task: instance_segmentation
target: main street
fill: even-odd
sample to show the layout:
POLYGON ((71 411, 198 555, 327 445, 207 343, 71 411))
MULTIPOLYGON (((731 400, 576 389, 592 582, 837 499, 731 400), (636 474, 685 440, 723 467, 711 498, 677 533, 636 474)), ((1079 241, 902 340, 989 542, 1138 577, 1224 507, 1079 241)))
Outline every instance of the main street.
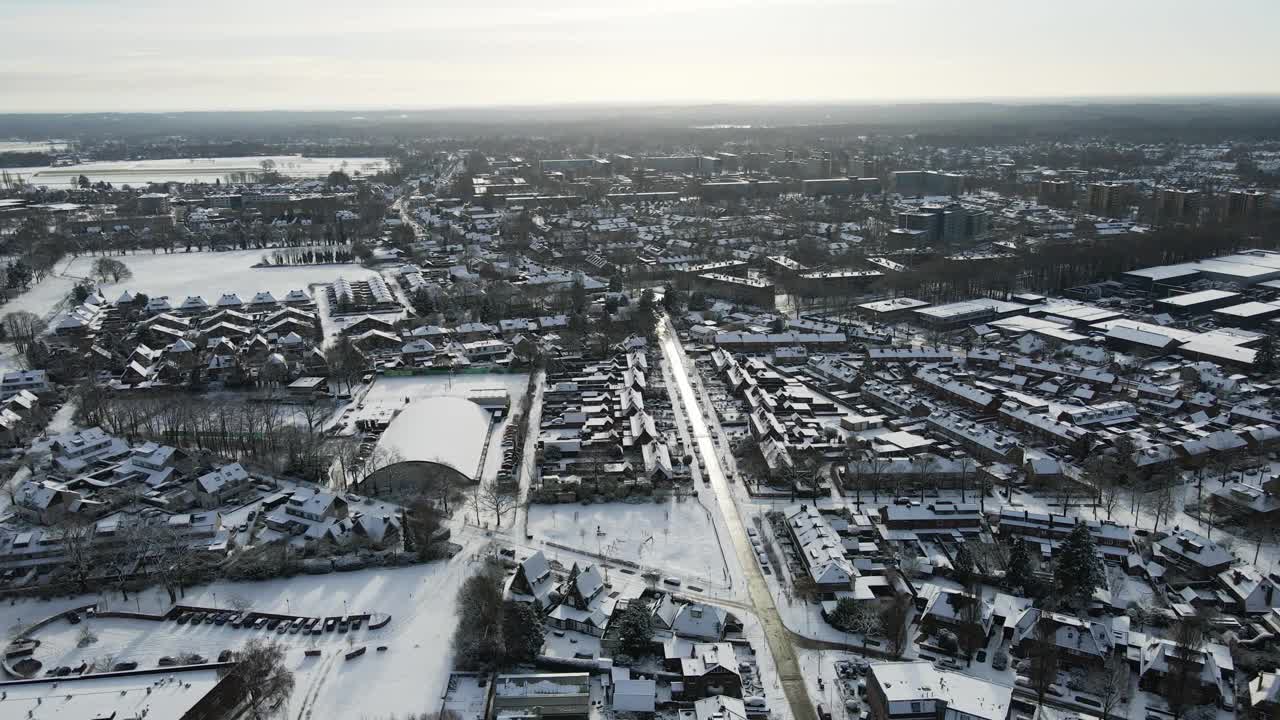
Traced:
POLYGON ((702 414, 702 406, 692 386, 683 350, 668 318, 659 327, 660 341, 665 358, 671 369, 702 459, 702 471, 709 480, 724 520, 724 525, 746 578, 750 604, 760 621, 776 667, 779 679, 795 720, 816 720, 816 712, 805 685, 790 634, 783 622, 756 558, 726 475, 702 414))

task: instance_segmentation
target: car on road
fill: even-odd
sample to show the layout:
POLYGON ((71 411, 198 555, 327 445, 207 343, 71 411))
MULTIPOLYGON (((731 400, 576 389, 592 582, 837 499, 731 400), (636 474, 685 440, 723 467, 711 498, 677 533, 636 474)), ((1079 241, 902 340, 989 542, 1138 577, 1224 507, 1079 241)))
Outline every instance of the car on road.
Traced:
POLYGON ((679 587, 682 583, 679 577, 669 576, 663 579, 663 583, 674 587, 679 587))

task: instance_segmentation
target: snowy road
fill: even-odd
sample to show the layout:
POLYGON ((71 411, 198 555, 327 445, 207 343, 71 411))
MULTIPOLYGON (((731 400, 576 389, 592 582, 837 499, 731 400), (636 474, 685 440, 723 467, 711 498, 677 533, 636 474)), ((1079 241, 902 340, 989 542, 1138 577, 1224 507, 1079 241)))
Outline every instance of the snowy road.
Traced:
POLYGON ((752 606, 759 618, 793 717, 797 720, 816 720, 816 713, 801 674, 800 666, 788 631, 783 622, 748 539, 744 522, 733 499, 732 489, 721 467, 718 454, 711 440, 706 424, 697 409, 701 406, 691 384, 683 352, 669 320, 665 320, 659 327, 662 350, 676 381, 676 388, 685 404, 702 459, 702 467, 712 486, 734 549, 747 580, 747 588, 752 606))

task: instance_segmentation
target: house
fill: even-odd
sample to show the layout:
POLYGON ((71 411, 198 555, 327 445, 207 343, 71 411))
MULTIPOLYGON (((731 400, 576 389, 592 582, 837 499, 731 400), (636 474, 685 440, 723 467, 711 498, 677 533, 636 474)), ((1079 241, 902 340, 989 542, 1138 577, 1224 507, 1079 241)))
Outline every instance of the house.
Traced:
POLYGON ((999 516, 998 532, 1002 539, 1021 538, 1035 548, 1039 548, 1043 557, 1050 557, 1078 524, 1085 524, 1100 555, 1106 560, 1119 563, 1129 554, 1131 534, 1129 528, 1110 521, 1100 521, 1059 514, 1034 512, 1023 509, 1002 507, 999 516))
POLYGON ((803 505, 787 518, 787 528, 793 542, 798 549, 801 560, 813 581, 819 590, 834 597, 834 593, 851 590, 859 573, 845 554, 843 541, 818 509, 803 505))
POLYGON ((521 562, 508 586, 508 593, 513 599, 532 603, 537 609, 545 611, 550 608, 552 594, 556 588, 550 566, 541 550, 535 552, 521 562))
POLYGON ((1228 708, 1234 706, 1234 662, 1230 651, 1226 646, 1213 642, 1208 642, 1200 649, 1188 653, 1171 640, 1160 638, 1148 638, 1147 645, 1141 648, 1139 663, 1139 687, 1150 692, 1165 693, 1169 682, 1190 682, 1191 704, 1203 704, 1216 702, 1228 708), (1180 663, 1191 666, 1184 671, 1180 663))
POLYGON ((201 507, 214 508, 226 502, 228 498, 234 496, 251 483, 251 478, 245 469, 238 463, 233 463, 216 469, 200 476, 195 480, 193 490, 201 507))
POLYGON ((866 681, 868 711, 872 720, 1005 720, 1009 715, 1013 687, 965 674, 939 670, 930 662, 918 660, 907 662, 872 662, 866 681))
POLYGON ((726 642, 694 643, 686 656, 666 659, 669 669, 678 670, 682 678, 684 697, 689 699, 725 695, 740 698, 742 693, 742 681, 733 645, 726 642))
POLYGON ((547 615, 549 625, 562 630, 571 630, 598 637, 603 636, 615 604, 614 599, 607 596, 602 576, 594 565, 580 566, 576 562, 572 567, 568 578, 559 588, 561 600, 547 615))
POLYGON ((655 709, 656 695, 656 681, 652 679, 632 678, 628 667, 612 667, 609 682, 606 686, 606 699, 612 704, 614 712, 634 712, 653 713, 655 709))
POLYGON ((1222 592, 1228 602, 1223 609, 1241 615, 1254 615, 1270 613, 1273 608, 1280 607, 1280 591, 1273 576, 1265 576, 1254 567, 1242 565, 1222 571, 1216 578, 1222 592))
POLYGON ((671 594, 664 594, 653 606, 653 621, 655 630, 668 631, 677 636, 708 642, 719 641, 723 639, 730 616, 723 608, 701 603, 690 603, 678 601, 671 594))
POLYGON ((383 549, 396 546, 402 535, 402 523, 398 516, 385 513, 376 514, 360 512, 353 512, 346 522, 350 522, 351 530, 355 537, 363 539, 371 547, 375 549, 383 549))
POLYGON ((309 521, 318 522, 327 519, 339 520, 346 517, 348 513, 347 501, 332 493, 321 491, 297 490, 289 499, 284 508, 286 514, 309 521))
POLYGON ((969 607, 975 603, 979 606, 976 616, 984 636, 989 636, 994 620, 992 604, 984 599, 965 592, 948 589, 944 589, 928 599, 920 620, 921 626, 935 633, 941 629, 959 630, 970 622, 969 607))
POLYGON ((1115 643, 1110 628, 1100 622, 1059 613, 1043 611, 1037 608, 1029 608, 1015 624, 1011 645, 1017 654, 1029 658, 1037 641, 1035 628, 1042 623, 1051 626, 1054 645, 1058 648, 1061 663, 1089 668, 1100 668, 1115 650, 1115 643))
POLYGON ((54 455, 53 459, 54 469, 64 476, 73 476, 83 471, 88 465, 99 460, 113 457, 127 453, 129 449, 128 444, 107 434, 97 427, 93 427, 59 435, 52 439, 50 446, 54 455))
POLYGON ((747 720, 745 703, 740 698, 721 695, 714 696, 695 701, 691 717, 686 717, 686 711, 681 711, 680 720, 747 720))
POLYGON ((45 370, 23 370, 4 373, 0 378, 0 400, 6 400, 22 391, 26 391, 36 395, 43 395, 49 393, 52 389, 45 370))
POLYGON ((405 362, 411 364, 415 364, 420 360, 430 360, 436 354, 436 348, 432 343, 425 339, 417 338, 401 346, 400 353, 405 362))
POLYGON ((44 525, 54 525, 61 521, 67 514, 72 503, 80 499, 80 495, 53 483, 45 482, 26 481, 18 486, 13 499, 13 506, 18 515, 29 522, 44 525))
POLYGON ((1167 559, 1179 568, 1192 579, 1207 580, 1219 575, 1234 562, 1234 555, 1206 538, 1192 531, 1183 529, 1158 541, 1153 547, 1154 553, 1160 558, 1167 559))

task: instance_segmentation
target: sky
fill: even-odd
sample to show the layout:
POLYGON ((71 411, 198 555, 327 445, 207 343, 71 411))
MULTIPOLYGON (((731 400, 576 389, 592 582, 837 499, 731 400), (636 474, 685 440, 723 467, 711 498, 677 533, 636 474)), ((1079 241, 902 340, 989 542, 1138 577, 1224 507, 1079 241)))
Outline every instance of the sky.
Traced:
POLYGON ((415 108, 568 104, 845 101, 1259 94, 1280 94, 1280 47, 1273 35, 1280 22, 1280 0, 567 0, 217 0, 0 0, 0 112, 51 112, 415 108))

